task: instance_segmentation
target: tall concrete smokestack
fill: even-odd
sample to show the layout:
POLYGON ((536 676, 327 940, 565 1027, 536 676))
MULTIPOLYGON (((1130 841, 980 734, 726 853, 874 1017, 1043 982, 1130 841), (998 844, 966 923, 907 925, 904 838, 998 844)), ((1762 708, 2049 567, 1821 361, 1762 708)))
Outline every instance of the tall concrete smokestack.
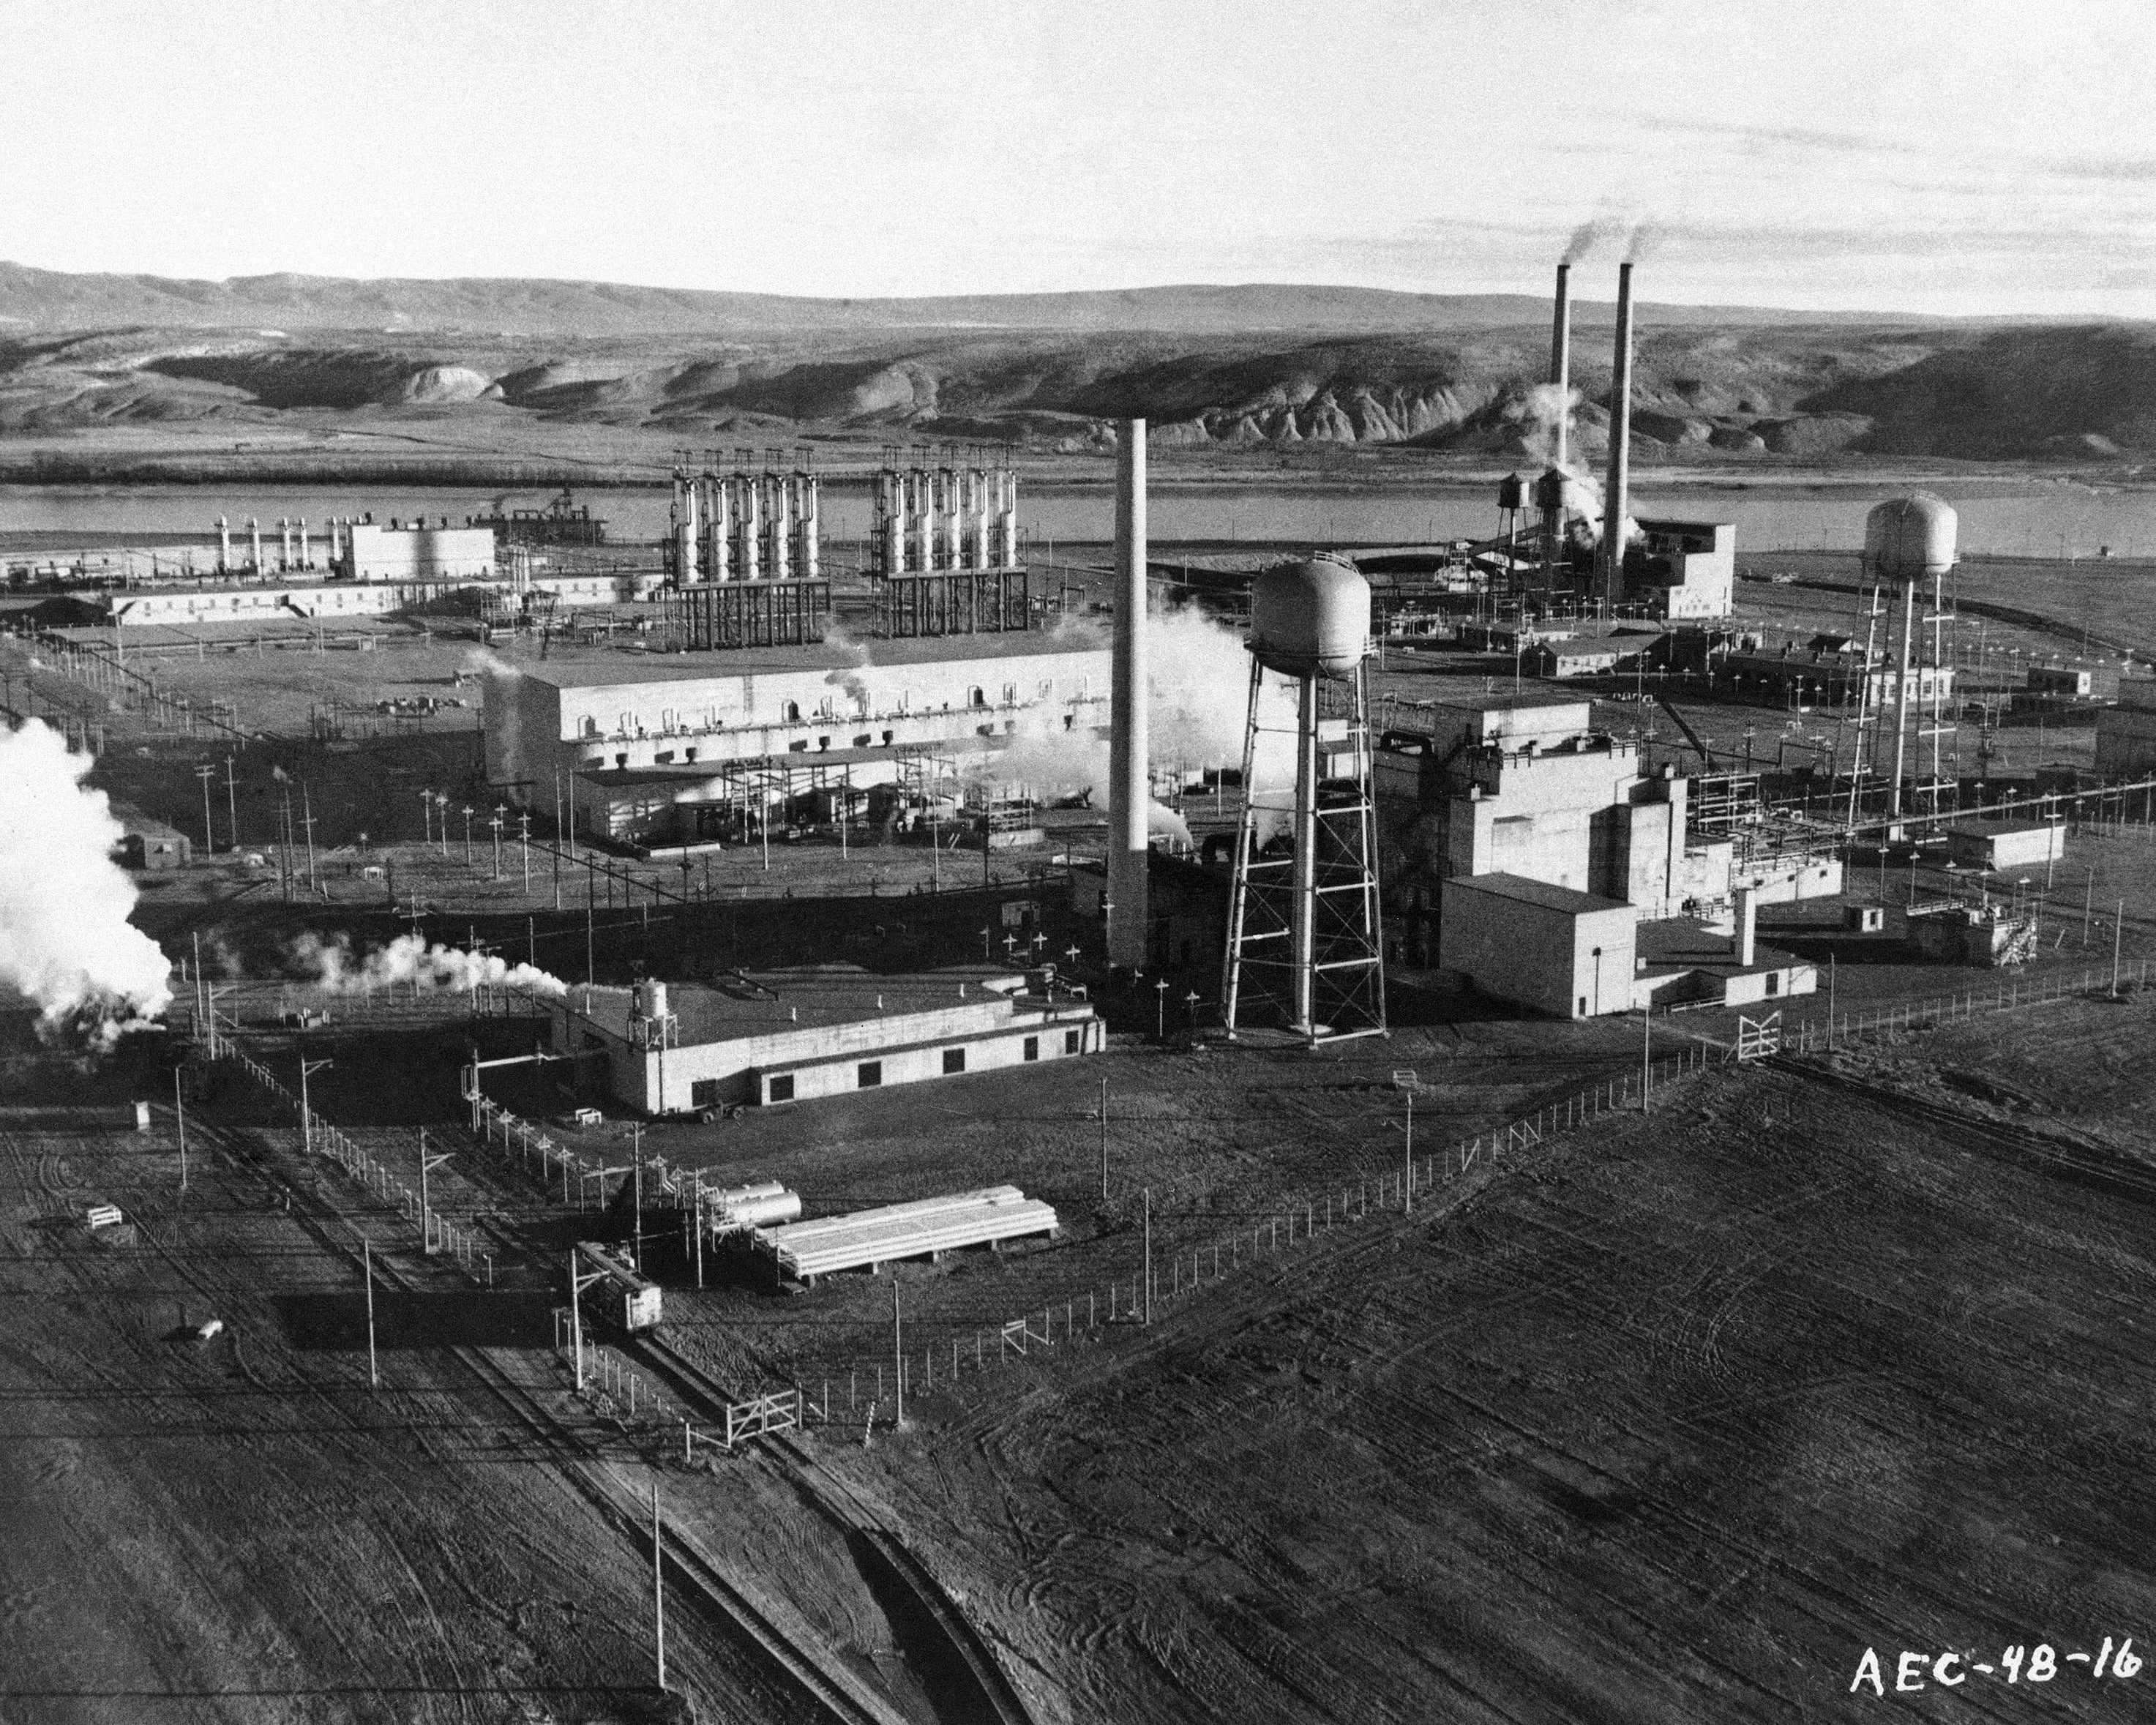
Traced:
POLYGON ((1146 639, 1147 596, 1147 571, 1146 421, 1132 418, 1119 426, 1114 574, 1110 803, 1106 882, 1108 911, 1107 950, 1111 966, 1141 970, 1147 964, 1148 887, 1149 737, 1146 639))
POLYGON ((1602 549, 1604 593, 1613 605, 1624 600, 1623 562, 1625 523, 1629 517, 1629 446, 1630 413, 1630 377, 1633 341, 1632 264, 1629 260, 1620 264, 1618 300, 1610 401, 1610 438, 1602 549))
POLYGON ((1557 411, 1552 465, 1563 470, 1568 459, 1569 341, 1569 262, 1561 262, 1557 265, 1552 351, 1549 381, 1557 393, 1557 411))

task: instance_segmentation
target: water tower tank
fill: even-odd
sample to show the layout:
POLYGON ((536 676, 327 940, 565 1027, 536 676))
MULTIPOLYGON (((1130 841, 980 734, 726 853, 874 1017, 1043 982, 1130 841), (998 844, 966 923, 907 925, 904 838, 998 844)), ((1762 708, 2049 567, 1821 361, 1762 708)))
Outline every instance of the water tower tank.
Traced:
POLYGON ((1868 572, 1881 578, 1907 583, 1950 572, 1956 561, 1957 514, 1943 500, 1924 491, 1878 504, 1867 516, 1864 562, 1868 572))
POLYGON ((1348 562, 1331 557, 1270 567, 1255 577, 1251 589, 1250 649, 1265 668, 1295 677, 1348 678, 1366 655, 1371 624, 1371 596, 1367 579, 1348 562))
POLYGON ((1516 472, 1508 475, 1500 480, 1497 502, 1500 511, 1520 511, 1527 506, 1527 480, 1520 474, 1516 472))

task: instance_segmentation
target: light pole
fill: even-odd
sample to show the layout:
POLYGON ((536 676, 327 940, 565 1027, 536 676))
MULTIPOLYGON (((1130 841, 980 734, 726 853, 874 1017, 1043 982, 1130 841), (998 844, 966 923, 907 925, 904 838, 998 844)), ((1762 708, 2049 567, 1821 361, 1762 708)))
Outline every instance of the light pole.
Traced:
POLYGON ((1599 971, 1604 949, 1599 945, 1591 948, 1591 955, 1594 962, 1594 988, 1590 1016, 1599 1016, 1599 971))
POLYGON ((501 878, 502 860, 501 851, 503 821, 501 806, 498 805, 487 824, 491 829, 493 839, 493 879, 498 882, 501 878))
POLYGON ((1157 1040, 1164 1040, 1164 1019, 1165 999, 1170 985, 1164 978, 1157 981, 1155 985, 1157 995, 1157 1040))
POLYGON ((1643 1115, 1649 1111, 1649 1096, 1651 1070, 1651 999, 1643 1008, 1642 1075, 1641 1099, 1643 1115))
POLYGON ((431 844, 433 839, 432 814, 434 799, 433 793, 430 789, 422 789, 419 795, 423 803, 423 844, 431 844))
POLYGON ((464 839, 468 870, 474 866, 474 861, 471 821, 475 810, 471 805, 463 805, 462 811, 464 820, 464 839))

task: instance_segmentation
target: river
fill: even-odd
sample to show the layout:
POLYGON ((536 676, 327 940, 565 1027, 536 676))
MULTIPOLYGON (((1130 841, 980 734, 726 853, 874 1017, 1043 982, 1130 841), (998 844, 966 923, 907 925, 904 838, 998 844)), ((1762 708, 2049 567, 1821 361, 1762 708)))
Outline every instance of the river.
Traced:
MULTIPOLYGON (((273 541, 280 516, 305 517, 316 532, 331 515, 407 518, 416 509, 455 521, 490 510, 503 494, 488 490, 356 487, 38 486, 0 486, 0 535, 79 535, 106 544, 116 535, 143 542, 207 540, 222 513, 240 536, 251 514, 273 541)), ((1499 528, 1492 486, 1450 484, 1423 489, 1179 484, 1157 480, 1148 501, 1153 542, 1249 541, 1268 544, 1381 544, 1488 536, 1499 528)), ((2009 489, 1996 481, 1934 485, 1958 511, 1964 553, 2056 557, 2156 557, 2156 490, 2098 490, 2058 483, 2009 489)), ((1635 515, 1734 521, 1741 551, 1859 547, 1866 512, 1873 502, 1909 489, 1892 485, 1814 486, 1763 484, 1753 487, 1636 488, 1635 515)), ((1111 536, 1112 508, 1108 490, 1021 486, 1021 526, 1037 540, 1099 543, 1111 536)), ((577 495, 608 521, 615 539, 654 538, 665 530, 669 501, 664 490, 596 488, 577 495)), ((826 543, 860 540, 870 526, 870 501, 864 488, 827 482, 822 514, 826 543)), ((511 494, 515 506, 539 506, 547 493, 511 494)))

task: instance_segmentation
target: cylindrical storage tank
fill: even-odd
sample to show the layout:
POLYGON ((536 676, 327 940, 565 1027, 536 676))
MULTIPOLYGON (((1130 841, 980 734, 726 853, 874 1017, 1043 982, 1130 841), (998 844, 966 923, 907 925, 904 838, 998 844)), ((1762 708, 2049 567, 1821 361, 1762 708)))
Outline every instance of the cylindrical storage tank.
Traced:
POLYGON ((1943 500, 1928 492, 1918 492, 1876 505, 1867 516, 1864 561, 1866 571, 1882 578, 1906 582, 1943 575, 1955 564, 1958 519, 1955 511, 1943 500))
POLYGON ((1502 511, 1520 511, 1527 506, 1527 482, 1521 474, 1516 472, 1508 475, 1500 481, 1497 500, 1498 506, 1502 511))
POLYGON ((1252 582, 1250 649, 1266 668, 1292 676, 1342 679, 1351 675, 1366 655, 1371 625, 1371 597, 1368 581, 1351 565, 1337 558, 1322 557, 1264 570, 1252 582))
POLYGON ((803 1208, 802 1199, 797 1192, 782 1190, 778 1193, 747 1199, 727 1207, 726 1216, 734 1224, 752 1227, 764 1227, 799 1219, 803 1208))
POLYGON ((730 1209, 752 1199, 773 1197, 785 1194, 788 1189, 782 1182, 775 1179, 747 1183, 736 1187, 706 1191, 704 1195, 707 1203, 730 1209))
POLYGON ((663 981, 651 980, 644 984, 644 1001, 645 1014, 652 1018, 663 1018, 667 1013, 667 986, 663 981))

